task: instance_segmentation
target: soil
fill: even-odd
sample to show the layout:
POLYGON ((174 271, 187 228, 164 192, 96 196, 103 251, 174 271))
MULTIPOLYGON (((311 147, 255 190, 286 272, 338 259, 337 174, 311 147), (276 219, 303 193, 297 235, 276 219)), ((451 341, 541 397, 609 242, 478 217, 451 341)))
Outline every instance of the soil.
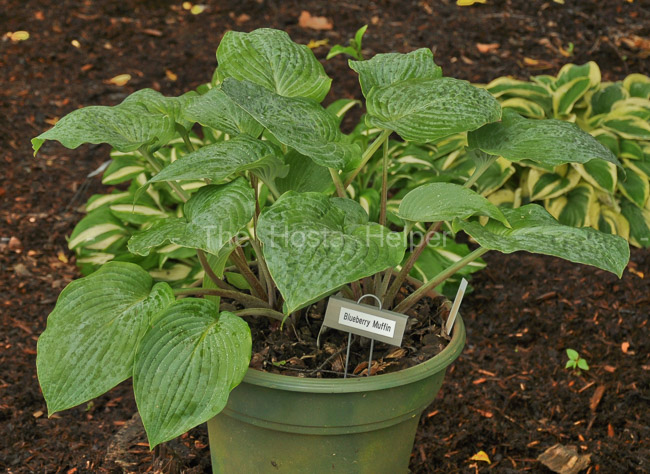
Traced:
MULTIPOLYGON (((596 60, 607 80, 618 80, 632 72, 650 74, 648 43, 650 35, 650 4, 646 1, 517 2, 488 0, 487 4, 461 8, 452 1, 283 1, 263 0, 206 2, 207 10, 195 16, 177 1, 0 0, 0 33, 26 30, 31 38, 18 42, 0 38, 0 167, 0 258, 2 298, 0 349, 0 469, 9 472, 81 472, 159 471, 210 472, 206 430, 203 425, 151 453, 139 427, 129 381, 84 406, 48 417, 35 372, 36 341, 61 289, 79 274, 64 240, 81 216, 79 208, 90 195, 103 189, 98 178, 85 177, 109 157, 107 146, 85 146, 73 151, 48 143, 34 159, 28 140, 51 126, 55 119, 82 105, 115 104, 135 90, 148 86, 174 96, 209 80, 215 65, 214 50, 227 29, 282 28, 299 42, 326 39, 332 44, 345 42, 363 23, 371 25, 363 45, 366 55, 431 46, 445 74, 483 83, 506 73, 523 79, 535 74, 556 74, 563 63, 596 60), (330 19, 333 30, 318 31, 298 26, 301 10, 330 19), (131 80, 122 87, 108 81, 119 74, 131 74, 131 80)), ((650 306, 650 253, 634 249, 632 262, 621 279, 592 268, 568 264, 556 259, 523 254, 486 256, 489 266, 472 281, 476 291, 466 298, 462 309, 468 332, 467 348, 449 372, 440 395, 421 420, 410 466, 414 472, 517 471, 549 472, 535 458, 553 444, 575 445, 581 454, 591 454, 590 472, 650 472, 649 415, 650 364, 647 323, 650 306), (565 369, 565 348, 573 348, 590 363, 590 371, 577 374, 565 369), (469 460, 482 450, 492 462, 469 460)), ((355 75, 346 69, 346 59, 338 56, 324 65, 345 97, 360 97, 355 75)), ((314 50, 319 58, 325 58, 326 46, 314 50)))

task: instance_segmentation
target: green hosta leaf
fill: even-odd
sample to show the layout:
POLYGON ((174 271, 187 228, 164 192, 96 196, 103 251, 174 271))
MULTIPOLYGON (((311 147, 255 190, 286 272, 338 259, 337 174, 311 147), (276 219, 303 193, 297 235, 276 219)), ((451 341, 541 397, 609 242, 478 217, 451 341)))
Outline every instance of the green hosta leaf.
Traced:
POLYGON ((174 122, 170 117, 159 113, 152 113, 142 106, 134 104, 121 104, 116 106, 92 106, 79 109, 72 112, 60 119, 53 128, 32 139, 34 153, 38 152, 45 140, 54 140, 58 141, 67 148, 73 149, 85 143, 95 144, 107 143, 122 152, 134 151, 144 145, 165 144, 175 133, 174 122))
POLYGON ((617 235, 625 239, 629 239, 630 229, 630 224, 626 218, 622 216, 620 210, 610 206, 601 205, 597 223, 596 223, 598 230, 611 234, 617 235))
POLYGON ((211 185, 203 187, 193 195, 184 206, 184 217, 180 218, 161 220, 148 229, 134 235, 129 241, 128 247, 131 252, 140 255, 148 255, 151 248, 170 242, 185 247, 201 249, 216 256, 221 248, 243 228, 252 219, 254 211, 254 192, 245 178, 238 178, 226 185, 211 185))
POLYGON ((501 117, 501 106, 487 91, 475 87, 467 82, 451 78, 438 79, 411 79, 384 86, 375 86, 368 95, 366 104, 368 112, 367 122, 372 126, 395 131, 405 140, 420 142, 429 142, 456 133, 476 129, 488 123, 496 121, 501 117))
POLYGON ((151 447, 174 438, 215 416, 225 407, 230 391, 240 383, 247 370, 251 355, 251 332, 245 321, 229 312, 219 314, 217 306, 209 300, 188 298, 179 301, 164 312, 154 323, 152 328, 146 333, 139 346, 133 373, 133 382, 136 401, 151 447))
POLYGON ((102 177, 102 184, 109 185, 119 184, 133 179, 146 170, 146 167, 143 161, 134 155, 123 155, 121 156, 114 156, 112 162, 105 171, 102 177))
POLYGON ((501 209, 513 228, 508 228, 491 219, 484 228, 477 222, 468 222, 456 219, 453 225, 455 231, 462 230, 474 238, 482 247, 506 253, 525 251, 559 257, 573 262, 591 265, 614 273, 621 277, 629 258, 629 246, 624 239, 603 233, 590 228, 576 228, 560 224, 541 206, 532 204, 513 209, 501 209))
POLYGON ((157 207, 149 205, 137 204, 136 205, 126 203, 122 204, 113 204, 108 207, 114 215, 119 219, 126 222, 139 225, 159 219, 169 217, 169 214, 161 210, 157 207))
POLYGON ((618 156, 620 152, 620 145, 618 136, 616 134, 601 128, 591 131, 590 134, 597 140, 602 144, 608 148, 615 156, 618 156))
POLYGON ((514 79, 506 76, 495 79, 484 87, 495 97, 515 97, 522 98, 542 104, 550 100, 551 95, 548 89, 544 86, 524 81, 514 79))
POLYGON ((39 380, 50 414, 78 405, 102 394, 131 376, 137 346, 153 318, 173 302, 174 298, 171 288, 165 284, 153 284, 151 277, 139 266, 127 263, 109 262, 89 276, 72 282, 62 292, 53 311, 49 316, 46 330, 41 335, 38 342, 37 369, 39 380))
POLYGON ((168 116, 186 130, 190 129, 194 122, 193 120, 187 120, 184 116, 184 110, 187 106, 198 94, 193 91, 188 92, 178 97, 166 97, 162 94, 152 89, 143 89, 135 92, 127 97, 122 104, 138 104, 144 107, 151 113, 157 113, 168 116))
POLYGON ((636 116, 629 116, 625 117, 619 117, 609 118, 603 121, 602 126, 616 133, 623 138, 633 140, 650 140, 650 124, 648 121, 636 116))
POLYGON ((354 107, 361 104, 360 100, 350 99, 338 99, 333 102, 326 107, 327 111, 336 117, 338 125, 340 125, 346 113, 354 107))
POLYGON ((219 182, 233 175, 249 170, 265 179, 272 179, 279 175, 284 176, 288 170, 282 161, 282 152, 274 145, 268 141, 258 140, 247 135, 241 134, 232 139, 203 147, 170 164, 153 177, 149 182, 202 179, 207 178, 215 182, 219 182))
POLYGON ((101 243, 108 240, 112 243, 121 237, 127 236, 129 232, 125 227, 122 222, 113 215, 107 207, 100 207, 88 213, 75 227, 68 242, 68 248, 72 250, 81 246, 86 247, 99 245, 101 249, 108 246, 101 243))
POLYGON ((389 85, 402 80, 418 78, 427 79, 436 79, 442 77, 442 69, 435 64, 432 51, 426 47, 405 54, 395 53, 378 54, 366 61, 349 61, 350 68, 357 72, 363 94, 367 97, 372 87, 389 85))
POLYGON ((532 101, 525 99, 516 97, 515 98, 505 99, 501 104, 502 108, 509 108, 522 115, 529 118, 540 119, 544 119, 546 116, 546 112, 542 106, 532 101))
POLYGON ((516 172, 515 168, 511 162, 501 157, 499 157, 478 179, 475 185, 477 192, 483 195, 488 194, 502 187, 510 178, 516 172))
POLYGON ((593 160, 583 164, 573 164, 574 169, 588 182, 594 186, 606 192, 613 193, 616 188, 617 180, 617 167, 611 163, 599 160, 593 160))
POLYGON ((555 90, 553 94, 553 111, 555 116, 558 117, 568 115, 572 110, 575 103, 590 89, 590 79, 587 77, 581 77, 570 81, 562 85, 555 90))
POLYGON ((593 115, 608 113, 615 102, 626 99, 629 95, 626 89, 621 86, 620 83, 616 83, 604 88, 594 93, 591 97, 590 101, 593 115))
POLYGON ((236 103, 263 125, 280 142, 311 158, 318 164, 329 168, 344 169, 350 163, 359 159, 361 151, 358 145, 345 142, 343 134, 340 132, 336 118, 315 101, 299 97, 291 98, 278 95, 258 85, 248 81, 240 82, 233 79, 226 79, 222 85, 224 92, 236 103))
POLYGON ((628 75, 624 80, 623 83, 624 88, 630 93, 630 96, 635 97, 650 99, 650 77, 640 74, 636 73, 628 75))
POLYGON ((528 185, 528 190, 531 201, 546 199, 550 199, 566 193, 575 187, 581 179, 581 175, 571 167, 567 169, 567 165, 561 165, 555 172, 549 173, 537 169, 531 168, 527 177, 528 185))
POLYGON ((501 222, 506 226, 510 226, 500 209, 483 197, 472 190, 456 184, 448 183, 431 183, 417 188, 409 192, 404 198, 399 206, 398 217, 409 221, 424 222, 450 221, 456 218, 465 219, 471 216, 480 215, 491 217, 501 222))
POLYGON ((644 207, 650 195, 650 184, 646 175, 630 167, 626 166, 624 167, 625 173, 619 172, 617 188, 622 194, 640 208, 644 207))
POLYGON ((579 78, 588 78, 590 87, 595 87, 599 85, 601 80, 601 73, 597 63, 591 61, 582 65, 568 64, 564 65, 559 72, 555 84, 556 88, 558 88, 565 84, 573 81, 579 78))
POLYGON ((308 47, 294 43, 286 32, 270 29, 258 29, 249 33, 245 33, 230 31, 225 34, 217 50, 218 69, 217 73, 220 80, 230 77, 255 83, 284 97, 305 97, 321 102, 329 91, 331 80, 325 73, 323 67, 308 47))
POLYGON ((650 247, 650 209, 641 209, 634 204, 625 199, 623 199, 621 203, 621 211, 622 215, 629 223, 629 239, 632 244, 636 246, 646 248, 650 247))
POLYGON ((550 200, 545 203, 546 210, 562 224, 575 227, 591 226, 591 221, 590 217, 596 198, 594 189, 590 184, 582 183, 574 188, 565 195, 550 200))
POLYGON ((401 236, 376 223, 362 224, 346 222, 346 213, 341 210, 341 203, 332 201, 323 194, 286 192, 274 205, 263 212, 258 221, 258 235, 264 246, 263 251, 271 274, 286 302, 286 315, 322 298, 348 283, 373 274, 400 263, 404 254, 405 246, 401 236))
MULTIPOLYGON (((471 252, 466 244, 460 244, 448 239, 447 241, 435 246, 431 242, 426 246, 414 265, 410 273, 411 276, 425 283, 471 252)), ((454 297, 458 288, 461 278, 465 277, 469 279, 469 275, 484 268, 486 264, 484 260, 480 258, 471 262, 460 270, 455 274, 436 287, 436 290, 446 295, 450 298, 454 297)))
POLYGON ((256 120, 230 100, 222 90, 218 88, 213 88, 205 94, 194 99, 187 107, 184 112, 185 117, 202 125, 219 130, 231 135, 237 135, 241 133, 245 133, 256 138, 262 133, 263 128, 256 120))
POLYGON ((640 143, 632 140, 621 140, 620 149, 620 153, 619 158, 625 158, 633 160, 644 160, 644 153, 640 143))
POLYGON ((501 156, 512 161, 519 161, 527 159, 541 164, 555 166, 571 162, 584 163, 594 159, 601 159, 620 166, 619 162, 611 152, 590 135, 583 131, 574 124, 558 120, 540 120, 526 119, 509 110, 504 110, 502 122, 486 125, 468 134, 469 148, 477 148, 487 153, 501 156))
POLYGON ((278 190, 281 194, 288 191, 295 191, 300 193, 307 192, 326 192, 334 188, 329 171, 324 167, 317 164, 306 156, 302 155, 294 150, 290 150, 285 157, 285 164, 290 167, 286 176, 281 178, 276 179, 275 183, 278 190))

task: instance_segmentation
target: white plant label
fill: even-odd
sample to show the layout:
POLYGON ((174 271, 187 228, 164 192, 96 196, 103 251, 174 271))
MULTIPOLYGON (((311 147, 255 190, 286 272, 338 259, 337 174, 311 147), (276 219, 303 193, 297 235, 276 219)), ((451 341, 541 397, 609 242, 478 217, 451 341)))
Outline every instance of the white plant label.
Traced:
POLYGON ((468 284, 467 280, 464 277, 461 282, 447 320, 445 328, 446 334, 449 336, 452 330, 465 292, 468 284))
POLYGON ((324 326, 359 335, 396 346, 401 345, 408 317, 406 315, 386 310, 381 310, 377 307, 355 302, 341 297, 333 296, 329 298, 323 325, 324 326))

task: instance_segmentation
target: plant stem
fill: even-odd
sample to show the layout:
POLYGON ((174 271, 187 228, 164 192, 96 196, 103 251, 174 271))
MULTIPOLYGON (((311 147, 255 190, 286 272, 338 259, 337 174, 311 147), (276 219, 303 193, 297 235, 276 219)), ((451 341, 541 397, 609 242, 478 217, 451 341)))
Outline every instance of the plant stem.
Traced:
MULTIPOLYGON (((168 181, 166 182, 176 194, 183 202, 187 202, 189 198, 183 189, 176 182, 172 181, 168 181)), ((151 165, 157 173, 160 172, 161 168, 152 155, 148 151, 145 147, 140 147, 139 151, 147 160, 151 165)))
POLYGON ((425 235, 404 264, 389 289, 384 299, 384 303, 387 307, 391 307, 395 297, 417 260, 432 238, 438 231, 442 224, 442 220, 431 224, 425 235))
POLYGON ((337 194, 339 198, 345 198, 346 194, 345 189, 342 182, 337 170, 333 169, 334 168, 329 168, 330 173, 333 181, 335 185, 337 194))
POLYGON ((271 276, 267 265, 263 256, 261 248, 258 241, 256 237, 253 237, 250 242, 255 252, 259 263, 258 268, 260 275, 265 280, 268 296, 268 300, 269 304, 273 307, 275 303, 275 286, 271 276))
POLYGON ((381 198, 380 209, 379 224, 385 227, 386 221, 387 194, 388 192, 387 186, 388 178, 388 140, 383 141, 383 150, 382 173, 382 179, 381 198))
POLYGON ((205 295, 219 296, 219 297, 231 299, 239 302, 247 307, 271 309, 266 301, 262 300, 251 295, 235 291, 220 289, 190 288, 178 289, 174 290, 174 294, 178 296, 205 295))
POLYGON ((487 252, 490 249, 480 247, 475 250, 441 272, 422 286, 398 305, 396 307, 393 311, 404 313, 425 296, 428 291, 434 288, 461 269, 487 252))
POLYGON ((365 151, 362 156, 362 160, 358 168, 350 175, 346 181, 344 186, 346 188, 353 182, 356 177, 365 166, 382 144, 385 140, 386 141, 392 132, 389 130, 384 130, 375 140, 365 151))
POLYGON ((197 248, 197 253, 199 261, 206 275, 220 288, 225 290, 236 291, 236 289, 228 284, 218 277, 211 267, 205 254, 203 250, 197 248))
POLYGON ((182 132, 181 135, 184 143, 189 153, 190 153, 196 150, 190 139, 187 133, 188 132, 182 132))
POLYGON ((491 155, 484 161, 482 161, 478 164, 470 178, 463 184, 463 187, 470 188, 480 177, 496 160, 498 157, 495 155, 491 155))
POLYGON ((271 309, 263 308, 248 308, 246 309, 240 310, 233 312, 238 316, 265 316, 279 321, 283 321, 286 316, 282 313, 271 309))
POLYGON ((233 262, 250 285, 254 295, 260 299, 267 300, 268 296, 265 291, 260 282, 250 269, 242 250, 241 247, 237 247, 230 257, 233 262))

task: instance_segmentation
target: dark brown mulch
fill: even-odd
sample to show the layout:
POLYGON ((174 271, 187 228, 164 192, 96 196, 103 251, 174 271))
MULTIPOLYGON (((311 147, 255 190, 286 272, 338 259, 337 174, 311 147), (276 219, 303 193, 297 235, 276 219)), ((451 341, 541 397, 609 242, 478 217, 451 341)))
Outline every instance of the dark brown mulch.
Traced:
MULTIPOLYGON (((77 193, 86 175, 108 158, 106 146, 87 146, 71 151, 50 143, 33 159, 28 140, 48 128, 54 119, 82 105, 115 104, 137 88, 150 87, 175 95, 210 79, 215 64, 214 51, 222 34, 229 29, 247 30, 264 26, 286 29, 298 42, 328 38, 331 44, 346 41, 361 24, 371 24, 365 43, 367 54, 432 46, 445 74, 483 82, 507 73, 524 78, 532 74, 556 73, 564 62, 598 61, 607 80, 621 79, 630 72, 650 73, 646 40, 650 35, 650 9, 647 1, 509 2, 488 0, 488 4, 459 9, 452 1, 307 2, 258 0, 209 2, 206 11, 196 16, 182 9, 180 1, 152 1, 0 0, 0 33, 27 29, 31 39, 16 43, 0 38, 0 219, 0 259, 2 295, 0 321, 0 469, 11 472, 76 472, 119 471, 119 466, 106 455, 111 442, 111 459, 120 458, 128 470, 207 472, 210 463, 204 426, 162 449, 154 463, 141 433, 129 438, 127 454, 116 452, 116 433, 131 420, 135 407, 128 381, 89 404, 48 418, 35 375, 35 344, 59 291, 77 275, 65 238, 81 215, 77 209, 90 194, 102 189, 96 177, 77 193), (300 28, 297 20, 302 10, 332 19, 335 29, 323 32, 300 28), (123 88, 104 81, 127 72, 133 79, 123 88), (483 54, 477 44, 499 44, 483 54), (561 54, 574 44, 572 57, 561 54)), ((632 265, 621 280, 593 269, 528 255, 488 256, 489 267, 473 282, 477 290, 462 306, 468 329, 468 347, 449 373, 438 400, 424 414, 411 465, 415 472, 447 472, 480 470, 549 472, 534 459, 555 442, 577 445, 579 453, 592 453, 592 472, 649 472, 650 449, 648 445, 649 373, 647 319, 649 308, 650 257, 647 251, 633 251, 632 265), (591 371, 578 376, 564 369, 566 347, 577 349, 591 364, 591 371), (486 451, 493 463, 467 461, 479 450, 486 451)), ((339 56, 325 65, 345 96, 359 97, 355 75, 345 69, 345 59, 339 56)), ((326 47, 315 51, 324 58, 326 47)))

